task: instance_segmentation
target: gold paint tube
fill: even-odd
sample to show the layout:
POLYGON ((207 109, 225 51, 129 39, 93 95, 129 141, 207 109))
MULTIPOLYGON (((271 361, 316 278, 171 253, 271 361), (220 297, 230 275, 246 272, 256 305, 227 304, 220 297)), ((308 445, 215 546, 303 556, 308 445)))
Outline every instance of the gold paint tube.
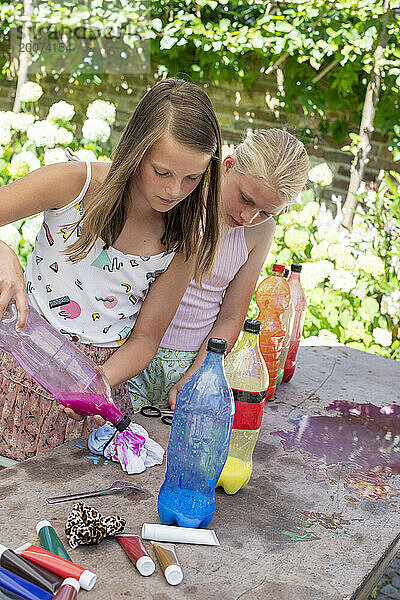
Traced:
POLYGON ((178 560, 177 557, 174 544, 157 542, 151 541, 152 544, 165 577, 167 581, 170 585, 178 585, 183 579, 183 573, 178 560))

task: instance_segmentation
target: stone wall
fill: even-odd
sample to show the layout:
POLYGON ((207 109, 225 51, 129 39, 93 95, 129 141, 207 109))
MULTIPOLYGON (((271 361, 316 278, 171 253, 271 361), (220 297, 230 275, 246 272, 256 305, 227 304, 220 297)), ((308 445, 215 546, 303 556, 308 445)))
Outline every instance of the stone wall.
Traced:
MULTIPOLYGON (((317 123, 301 114, 285 114, 276 110, 274 95, 276 87, 273 79, 260 76, 250 91, 244 90, 241 84, 224 82, 218 86, 203 84, 214 105, 221 127, 224 144, 237 144, 248 128, 284 127, 294 134, 311 126, 313 130, 317 130, 317 123)), ((47 115, 47 108, 59 100, 63 99, 74 104, 76 111, 75 122, 80 123, 84 120, 87 105, 95 99, 100 98, 114 103, 117 108, 117 118, 113 133, 112 144, 116 144, 125 124, 145 90, 156 82, 152 76, 142 75, 120 78, 106 74, 100 86, 93 84, 83 87, 77 83, 69 84, 67 77, 55 81, 51 78, 40 79, 40 83, 46 92, 40 101, 43 117, 47 115)), ((329 136, 319 134, 308 147, 312 165, 326 161, 334 173, 334 179, 331 186, 324 190, 324 196, 329 200, 332 194, 340 195, 344 202, 349 178, 349 170, 352 157, 349 153, 343 152, 337 147, 329 136)), ((391 153, 387 151, 388 139, 376 132, 373 136, 373 144, 365 180, 373 180, 381 169, 396 169, 396 165, 392 160, 391 153)), ((7 110, 12 108, 16 82, 12 80, 0 79, 0 110, 7 110)), ((344 115, 334 114, 332 119, 345 118, 344 115)))

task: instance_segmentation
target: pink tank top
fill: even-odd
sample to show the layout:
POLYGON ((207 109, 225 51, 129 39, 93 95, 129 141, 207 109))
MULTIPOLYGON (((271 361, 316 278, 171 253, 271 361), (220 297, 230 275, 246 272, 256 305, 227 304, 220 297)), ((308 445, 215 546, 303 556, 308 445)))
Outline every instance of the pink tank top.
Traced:
POLYGON ((202 288, 196 282, 192 280, 185 293, 174 317, 161 342, 160 346, 177 350, 197 351, 212 328, 219 313, 221 302, 225 291, 241 267, 248 260, 248 252, 244 232, 244 227, 232 228, 222 235, 218 247, 214 267, 210 278, 203 277, 202 288))

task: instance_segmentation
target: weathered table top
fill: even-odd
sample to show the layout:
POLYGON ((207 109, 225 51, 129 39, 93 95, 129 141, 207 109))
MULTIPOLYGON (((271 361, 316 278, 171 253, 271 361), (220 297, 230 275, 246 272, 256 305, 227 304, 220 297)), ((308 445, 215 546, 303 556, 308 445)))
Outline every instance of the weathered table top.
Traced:
MULTIPOLYGON (((116 541, 109 538, 96 547, 81 547, 69 553, 76 562, 97 573, 98 581, 90 596, 96 600, 133 598, 158 600, 214 598, 244 600, 318 600, 365 599, 382 572, 398 549, 400 524, 399 501, 394 488, 400 488, 395 476, 385 478, 379 465, 395 464, 398 440, 394 433, 361 420, 357 416, 339 417, 337 411, 325 411, 328 405, 337 399, 372 403, 380 407, 398 401, 399 366, 396 362, 346 348, 302 347, 293 381, 281 386, 273 402, 266 407, 262 428, 254 456, 253 475, 246 489, 233 496, 217 490, 217 510, 210 527, 215 529, 221 545, 217 547, 176 545, 185 580, 176 588, 167 584, 157 563, 156 572, 149 578, 141 577, 116 541), (375 470, 382 479, 354 474, 355 463, 372 466, 365 457, 367 452, 377 455, 375 470), (379 493, 388 498, 375 500, 364 496, 379 493)), ((118 479, 131 479, 143 491, 87 499, 86 503, 97 508, 103 515, 117 513, 128 521, 124 532, 140 534, 143 522, 159 522, 156 505, 158 490, 163 480, 164 466, 154 467, 139 475, 127 476, 118 465, 99 459, 96 464, 89 451, 73 442, 64 445, 45 456, 34 458, 0 471, 0 542, 13 548, 35 539, 35 524, 42 519, 50 519, 65 545, 64 524, 72 503, 46 504, 46 497, 105 487, 118 479)), ((137 417, 155 439, 166 446, 169 429, 158 420, 137 417)), ((145 542, 150 554, 154 556, 150 542, 145 542)))

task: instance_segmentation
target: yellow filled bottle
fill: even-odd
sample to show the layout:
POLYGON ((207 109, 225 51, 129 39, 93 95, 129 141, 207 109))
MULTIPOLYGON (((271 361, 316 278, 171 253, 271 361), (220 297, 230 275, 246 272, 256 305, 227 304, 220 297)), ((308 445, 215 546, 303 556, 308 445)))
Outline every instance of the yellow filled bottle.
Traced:
POLYGON ((259 321, 247 319, 244 325, 242 338, 235 347, 225 359, 224 366, 227 379, 232 389, 235 401, 235 414, 229 448, 228 457, 216 486, 222 486, 227 494, 233 494, 246 486, 250 479, 252 471, 252 456, 259 434, 269 380, 267 367, 260 351, 258 342, 261 326, 259 321))

